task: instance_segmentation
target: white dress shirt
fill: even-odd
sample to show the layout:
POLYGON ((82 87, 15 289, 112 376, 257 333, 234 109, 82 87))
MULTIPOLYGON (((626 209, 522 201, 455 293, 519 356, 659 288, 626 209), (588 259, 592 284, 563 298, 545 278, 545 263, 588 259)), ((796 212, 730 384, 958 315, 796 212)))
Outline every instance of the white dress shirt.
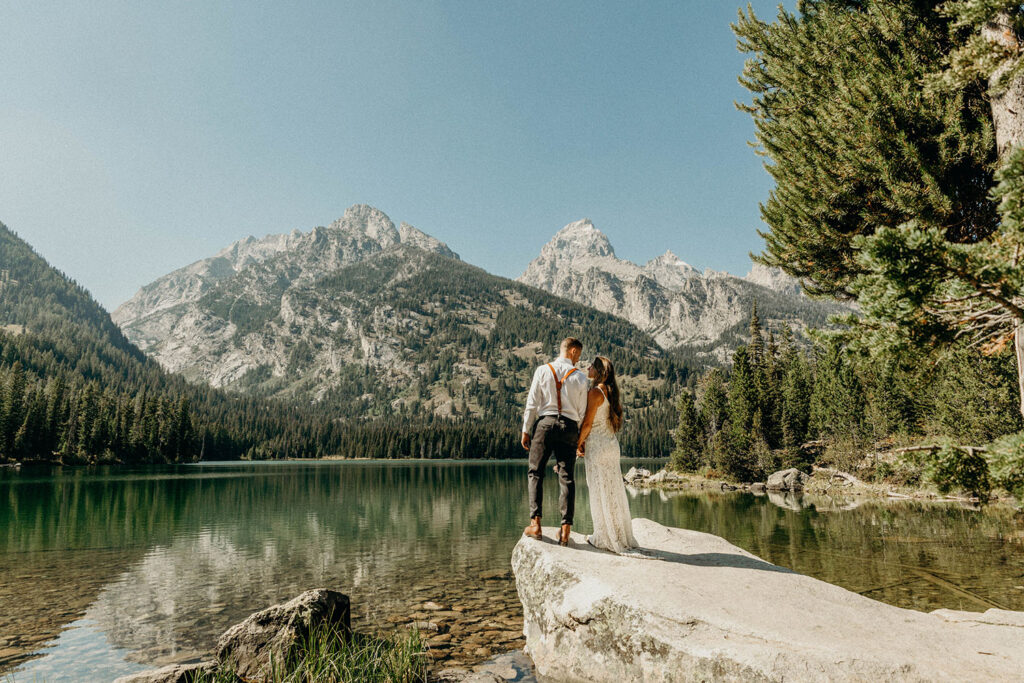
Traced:
MULTIPOLYGON (((558 415, 558 407, 555 378, 547 364, 538 367, 534 374, 526 403, 523 426, 523 432, 531 433, 535 421, 540 417, 558 415)), ((563 416, 580 424, 585 416, 589 386, 589 381, 584 370, 577 370, 564 381, 561 390, 563 416)), ((560 380, 574 367, 570 360, 562 356, 551 362, 560 380)))

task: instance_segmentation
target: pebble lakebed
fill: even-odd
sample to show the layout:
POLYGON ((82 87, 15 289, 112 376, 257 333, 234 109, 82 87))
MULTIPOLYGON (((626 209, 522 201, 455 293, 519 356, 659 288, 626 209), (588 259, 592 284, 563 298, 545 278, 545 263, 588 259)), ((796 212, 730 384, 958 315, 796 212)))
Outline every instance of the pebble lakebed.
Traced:
MULTIPOLYGON (((356 631, 385 635, 417 628, 426 646, 431 668, 437 670, 452 667, 473 668, 506 653, 521 650, 524 646, 522 610, 510 570, 476 569, 456 575, 445 575, 439 572, 410 581, 400 597, 393 591, 345 591, 352 600, 352 625, 356 631)), ((19 624, 17 636, 0 629, 0 676, 18 681, 22 677, 11 673, 41 655, 63 631, 83 617, 89 605, 91 591, 78 582, 70 592, 57 586, 38 586, 52 597, 51 609, 33 613, 19 607, 30 605, 0 586, 0 601, 12 609, 0 621, 19 624)), ((151 667, 202 660, 212 656, 216 638, 205 644, 195 643, 195 647, 165 642, 127 653, 126 660, 151 667)), ((181 628, 209 631, 211 622, 221 622, 232 609, 225 603, 211 603, 197 608, 181 628)), ((78 577, 87 581, 96 574, 84 573, 78 577)), ((27 672, 26 680, 34 680, 33 674, 27 672)), ((82 656, 86 660, 90 654, 83 649, 82 656)))

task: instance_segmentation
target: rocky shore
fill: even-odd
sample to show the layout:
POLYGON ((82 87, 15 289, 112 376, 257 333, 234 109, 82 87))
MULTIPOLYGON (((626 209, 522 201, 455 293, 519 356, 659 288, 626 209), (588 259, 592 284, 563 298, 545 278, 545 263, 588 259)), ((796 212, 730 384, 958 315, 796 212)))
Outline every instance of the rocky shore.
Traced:
MULTIPOLYGON (((574 547, 562 548, 553 542, 522 539, 513 550, 512 565, 524 614, 526 649, 541 676, 561 681, 690 680, 774 681, 857 681, 1022 680, 1024 667, 1024 613, 992 608, 982 614, 942 609, 927 613, 891 606, 764 561, 714 535, 663 526, 646 519, 634 519, 634 532, 647 558, 624 557, 589 547, 581 535, 573 534, 574 547)), ((547 538, 554 538, 555 529, 544 529, 547 538)))
MULTIPOLYGON (((227 677, 240 681, 277 680, 271 675, 275 661, 278 665, 315 632, 335 633, 351 639, 352 634, 350 601, 348 597, 338 592, 325 589, 316 589, 305 592, 288 602, 272 606, 253 614, 224 632, 217 641, 214 657, 198 662, 170 665, 119 678, 115 683, 189 683, 193 681, 227 677)), ((409 624, 408 628, 419 632, 424 639, 423 670, 426 680, 432 683, 499 683, 520 677, 520 671, 529 665, 520 652, 503 653, 472 669, 458 667, 432 668, 428 671, 426 665, 429 661, 441 659, 436 653, 452 640, 452 634, 437 621, 430 621, 428 612, 409 624)), ((441 605, 425 605, 438 619, 441 605)))
MULTIPOLYGON (((793 507, 792 494, 806 494, 812 496, 844 497, 851 498, 903 500, 907 499, 974 504, 980 503, 979 499, 968 496, 943 495, 929 489, 891 486, 883 483, 867 482, 847 473, 830 468, 814 466, 811 475, 793 468, 772 473, 765 482, 732 482, 717 478, 711 478, 693 473, 679 473, 663 468, 653 473, 646 469, 633 467, 624 476, 624 482, 636 488, 656 488, 670 490, 720 491, 725 492, 745 491, 758 495, 768 495, 775 502, 784 502, 782 507, 793 507)), ((1005 496, 991 498, 988 503, 1018 506, 1014 498, 1005 496)))
MULTIPOLYGON (((352 597, 351 620, 353 629, 358 633, 386 634, 419 626, 431 669, 439 671, 447 668, 470 669, 485 666, 504 673, 528 667, 528 660, 508 662, 508 653, 521 652, 524 643, 521 610, 511 571, 499 561, 488 561, 455 573, 420 566, 365 582, 352 597)), ((57 555, 49 561, 56 564, 30 569, 16 563, 17 555, 0 559, 0 573, 6 571, 11 580, 0 586, 0 603, 8 608, 0 612, 0 678, 36 658, 57 640, 70 623, 83 619, 103 619, 105 614, 137 615, 153 607, 126 602, 106 602, 117 593, 104 592, 112 577, 140 560, 140 555, 118 549, 89 551, 72 559, 57 555), (52 596, 59 591, 62 599, 56 602, 52 596), (97 595, 104 606, 98 610, 97 595)), ((178 639, 154 639, 152 633, 166 622, 128 629, 128 624, 106 634, 112 643, 127 650, 129 662, 155 667, 211 659, 219 634, 246 617, 259 603, 247 609, 239 609, 224 595, 213 604, 201 593, 176 595, 178 639)), ((281 599, 278 594, 270 596, 264 604, 281 599)))

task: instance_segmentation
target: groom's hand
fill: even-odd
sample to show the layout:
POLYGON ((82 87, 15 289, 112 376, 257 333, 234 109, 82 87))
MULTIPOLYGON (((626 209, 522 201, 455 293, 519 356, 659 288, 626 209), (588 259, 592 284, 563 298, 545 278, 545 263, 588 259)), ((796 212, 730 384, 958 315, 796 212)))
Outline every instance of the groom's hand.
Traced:
POLYGON ((523 431, 522 435, 521 440, 522 447, 526 450, 530 450, 531 441, 531 437, 529 433, 523 431))

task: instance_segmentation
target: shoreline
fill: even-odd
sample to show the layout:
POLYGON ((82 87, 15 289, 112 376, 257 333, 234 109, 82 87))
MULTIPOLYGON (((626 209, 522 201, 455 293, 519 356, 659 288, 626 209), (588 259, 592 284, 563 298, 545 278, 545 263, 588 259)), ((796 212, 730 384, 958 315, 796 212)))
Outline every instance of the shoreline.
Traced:
POLYGON ((678 472, 665 467, 661 469, 668 473, 666 481, 648 481, 659 472, 652 472, 650 476, 626 482, 637 489, 668 490, 691 490, 695 492, 750 493, 761 496, 767 493, 790 494, 831 497, 841 496, 860 498, 866 500, 895 502, 908 500, 926 502, 967 504, 976 506, 987 505, 1001 505, 1020 510, 1021 506, 1014 497, 1004 492, 992 495, 988 500, 983 501, 976 497, 941 494, 937 490, 925 487, 911 487, 884 483, 866 482, 843 472, 815 466, 808 480, 798 490, 780 489, 767 489, 764 482, 738 482, 719 477, 714 478, 691 472, 678 472))

